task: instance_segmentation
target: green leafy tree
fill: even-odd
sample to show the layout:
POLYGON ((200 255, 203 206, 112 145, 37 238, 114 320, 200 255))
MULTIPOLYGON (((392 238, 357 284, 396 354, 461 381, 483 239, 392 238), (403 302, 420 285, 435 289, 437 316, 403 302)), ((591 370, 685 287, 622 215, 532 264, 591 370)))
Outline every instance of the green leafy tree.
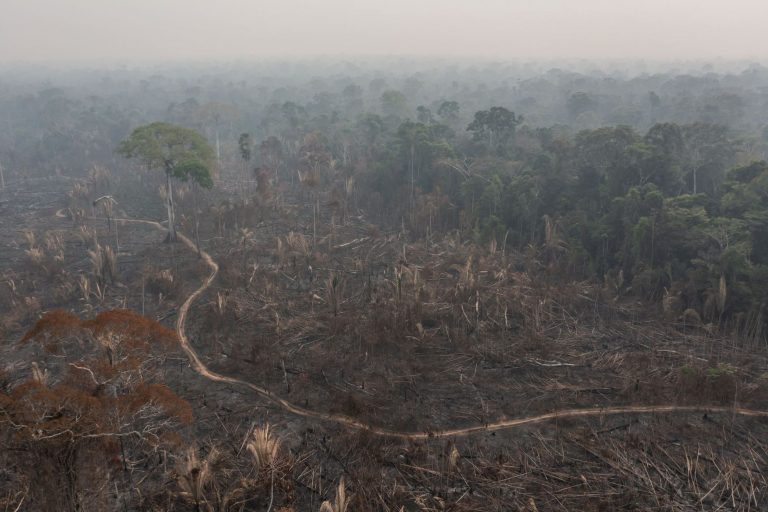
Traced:
POLYGON ((135 129, 129 137, 120 144, 117 152, 128 158, 137 158, 150 169, 163 170, 166 176, 166 204, 168 219, 168 241, 176 241, 175 214, 173 192, 173 178, 185 181, 191 180, 205 188, 211 188, 213 184, 210 171, 215 153, 204 137, 194 130, 162 122, 156 122, 135 129))
POLYGON ((442 122, 450 126, 454 125, 459 119, 460 109, 458 102, 454 101, 443 101, 438 108, 437 113, 442 122))
POLYGON ((388 90, 383 93, 381 97, 382 113, 387 117, 402 118, 406 116, 407 112, 407 100, 404 94, 395 90, 388 90))
POLYGON ((252 140, 250 134, 246 133, 242 133, 239 137, 238 144, 240 155, 246 166, 251 159, 252 155, 252 140))
POLYGON ((683 127, 684 150, 682 157, 682 164, 689 191, 695 194, 702 192, 713 194, 717 191, 723 180, 727 168, 733 164, 733 159, 736 153, 734 144, 729 139, 727 126, 698 123, 683 127))
POLYGON ((567 104, 568 112, 571 120, 576 120, 580 115, 593 110, 597 107, 596 101, 588 94, 584 92, 575 92, 568 97, 567 104))
POLYGON ((425 124, 433 124, 433 117, 432 113, 430 109, 424 106, 417 106, 417 122, 425 124))
POLYGON ((629 156, 631 147, 639 141, 639 137, 632 128, 625 126, 617 126, 583 131, 577 134, 574 141, 573 166, 576 170, 576 182, 573 188, 574 198, 585 210, 601 214, 613 198, 625 195, 631 187, 638 184, 639 180, 631 168, 629 156))
POLYGON ((398 128, 394 141, 395 147, 400 157, 400 161, 407 164, 410 186, 410 199, 412 204, 415 199, 415 191, 417 175, 421 172, 428 171, 437 159, 452 156, 452 148, 444 139, 445 131, 440 129, 441 124, 428 126, 424 124, 405 121, 398 128))
POLYGON ((473 121, 468 125, 467 130, 473 133, 474 140, 487 142, 488 148, 493 150, 502 151, 514 137, 516 128, 522 121, 522 117, 518 116, 513 112, 503 107, 493 107, 490 109, 476 112, 473 121))
POLYGON ((727 214, 744 220, 749 230, 752 243, 752 260, 757 263, 768 265, 768 165, 764 162, 756 162, 749 165, 735 168, 728 173, 728 178, 724 186, 725 193, 721 201, 721 209, 727 214))

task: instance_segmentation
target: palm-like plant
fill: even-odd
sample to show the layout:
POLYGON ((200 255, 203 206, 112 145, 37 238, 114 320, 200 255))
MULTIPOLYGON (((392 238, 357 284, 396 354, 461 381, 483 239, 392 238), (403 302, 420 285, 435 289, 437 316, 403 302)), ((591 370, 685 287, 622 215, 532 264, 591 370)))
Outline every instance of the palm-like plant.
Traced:
POLYGON ((338 484, 335 500, 331 501, 327 500, 322 503, 320 508, 320 512, 346 512, 349 505, 349 499, 346 494, 344 478, 343 475, 338 484))
POLYGON ((268 468, 273 469, 278 459, 281 445, 280 439, 273 433, 269 424, 267 424, 263 427, 254 428, 248 441, 246 447, 253 457, 255 467, 258 471, 264 468, 268 468))
POLYGON ((177 466, 178 482, 184 496, 193 503, 197 512, 201 510, 200 505, 205 501, 204 490, 211 483, 213 476, 213 466, 220 455, 218 451, 215 447, 202 461, 198 456, 196 447, 190 447, 182 459, 177 466))

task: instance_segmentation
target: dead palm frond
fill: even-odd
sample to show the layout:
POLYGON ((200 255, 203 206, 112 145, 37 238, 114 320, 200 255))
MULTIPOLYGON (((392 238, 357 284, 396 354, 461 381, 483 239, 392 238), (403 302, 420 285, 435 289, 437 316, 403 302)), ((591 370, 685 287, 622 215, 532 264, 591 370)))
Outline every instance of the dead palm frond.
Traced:
POLYGON ((96 283, 95 286, 93 293, 102 303, 105 301, 106 297, 107 286, 108 285, 104 284, 103 287, 98 283, 96 283))
POLYGON ((258 427, 254 428, 246 445, 254 460, 254 465, 257 471, 263 468, 273 468, 278 458, 281 442, 279 438, 273 433, 269 424, 267 424, 263 427, 258 427))
POLYGON ((90 298, 91 293, 90 282, 88 278, 84 275, 80 275, 78 283, 78 287, 80 290, 84 301, 88 302, 90 298))
POLYGON ((719 284, 717 299, 717 303, 719 314, 722 315, 725 310, 725 306, 727 297, 727 286, 725 276, 721 274, 719 284))
POLYGON ((49 375, 47 370, 41 370, 37 363, 38 362, 31 362, 31 371, 33 380, 38 384, 45 386, 47 385, 49 375))
POLYGON ((32 249, 36 247, 36 238, 35 233, 29 230, 25 230, 23 233, 24 236, 27 244, 30 249, 32 249))
POLYGON ((355 180, 354 176, 350 176, 345 179, 345 192, 347 196, 351 195, 353 193, 355 184, 355 180))
POLYGON ((252 239, 253 235, 253 231, 248 228, 240 228, 238 231, 238 236, 239 244, 244 248, 252 239))
POLYGON ((105 190, 109 188, 111 174, 109 170, 104 167, 100 166, 95 166, 88 172, 88 180, 90 184, 92 184, 95 189, 100 190, 105 190))
POLYGON ((102 250, 101 246, 97 243, 94 250, 88 250, 87 252, 89 259, 91 263, 91 268, 93 276, 99 281, 103 282, 104 278, 103 270, 104 268, 104 264, 102 250))
POLYGON ((75 184, 70 192, 68 192, 68 196, 73 199, 83 199, 87 198, 90 193, 89 187, 87 185, 80 183, 75 183, 75 184))
POLYGON ((458 450, 455 445, 452 445, 451 451, 450 451, 448 459, 448 465, 451 470, 456 469, 457 465, 460 458, 460 454, 458 450))
POLYGON ((217 296, 214 305, 215 310, 218 315, 223 316, 226 311, 229 298, 228 294, 222 294, 221 292, 217 292, 217 296))
POLYGON ((299 253, 305 256, 309 255, 310 247, 310 243, 308 238, 302 234, 293 232, 289 232, 286 238, 286 242, 288 246, 291 250, 299 253))
POLYGON ((471 254, 467 259, 466 263, 462 268, 459 277, 459 286, 464 289, 467 290, 474 288, 476 282, 476 278, 474 273, 472 269, 473 263, 473 257, 471 254))
POLYGON ((213 466, 220 455, 217 449, 213 448, 207 456, 201 460, 198 456, 196 447, 190 447, 183 458, 177 465, 176 469, 178 476, 177 481, 182 491, 182 495, 194 503, 198 509, 201 502, 205 501, 204 493, 205 489, 211 482, 213 478, 213 466))
POLYGON ((282 240, 278 235, 277 240, 277 249, 276 253, 280 267, 282 267, 285 265, 286 255, 286 251, 285 244, 283 244, 282 240))
POLYGON ((109 246, 102 247, 98 242, 93 250, 88 250, 87 252, 91 265, 92 274, 98 283, 105 283, 108 278, 110 282, 114 282, 117 271, 117 257, 113 249, 109 246))
POLYGON ((331 273, 326 282, 326 302, 331 306, 334 316, 337 316, 338 312, 338 307, 340 302, 340 298, 343 293, 343 283, 335 273, 331 273))
POLYGON ((47 250, 52 252, 56 252, 63 251, 64 247, 63 241, 61 235, 57 233, 53 232, 46 232, 44 242, 47 250))
POLYGON ((114 281, 117 274, 117 256, 111 246, 106 246, 103 250, 103 255, 104 273, 106 277, 109 277, 110 281, 114 281))
POLYGON ((87 226, 83 225, 78 227, 77 236, 80 240, 83 245, 89 245, 93 241, 95 244, 95 230, 93 230, 87 226))
POLYGON ((35 265, 41 265, 44 259, 45 255, 44 251, 40 248, 37 247, 33 247, 24 251, 29 261, 35 265))
POLYGON ((344 478, 343 475, 339 482, 337 489, 336 496, 333 502, 327 500, 322 503, 320 508, 320 512, 346 512, 349 505, 349 500, 346 493, 344 478))
POLYGON ((567 248, 567 244, 561 237, 559 233, 560 225, 558 221, 554 220, 548 215, 544 215, 543 219, 545 223, 545 248, 554 253, 563 252, 567 248))

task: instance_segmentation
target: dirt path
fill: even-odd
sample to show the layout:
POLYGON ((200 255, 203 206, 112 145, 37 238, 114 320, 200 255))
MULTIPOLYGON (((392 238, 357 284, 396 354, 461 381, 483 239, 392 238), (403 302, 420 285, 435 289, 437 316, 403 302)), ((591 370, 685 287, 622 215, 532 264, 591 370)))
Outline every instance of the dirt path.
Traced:
MULTIPOLYGON (((325 413, 303 408, 285 400, 271 392, 252 383, 210 371, 189 343, 185 330, 186 319, 191 305, 211 284, 217 275, 219 269, 218 265, 207 252, 201 250, 201 257, 211 271, 200 287, 190 294, 178 310, 176 329, 182 348, 187 355, 194 370, 201 375, 214 381, 247 387, 287 411, 299 416, 335 423, 353 429, 364 430, 377 435, 407 440, 419 440, 431 438, 467 436, 475 433, 490 432, 559 419, 594 416, 602 416, 622 414, 650 414, 696 412, 724 413, 752 417, 768 417, 768 411, 755 410, 740 407, 718 406, 656 405, 633 405, 610 407, 563 410, 526 417, 500 420, 491 423, 461 428, 420 432, 406 432, 377 427, 344 415, 325 413)), ((155 221, 132 219, 114 219, 120 221, 147 224, 164 231, 166 227, 155 221)), ((178 238, 193 251, 197 251, 195 244, 187 237, 178 232, 178 238)))

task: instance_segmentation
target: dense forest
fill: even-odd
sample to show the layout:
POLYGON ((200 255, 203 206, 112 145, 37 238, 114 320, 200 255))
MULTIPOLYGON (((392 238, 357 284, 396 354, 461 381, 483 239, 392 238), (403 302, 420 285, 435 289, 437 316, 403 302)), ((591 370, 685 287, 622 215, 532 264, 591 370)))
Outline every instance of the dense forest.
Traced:
POLYGON ((0 116, 5 121, 0 140, 0 161, 11 176, 84 175, 95 166, 124 167, 115 149, 134 126, 159 119, 198 130, 213 142, 220 168, 242 168, 242 176, 223 173, 221 183, 235 188, 237 180, 258 181, 280 192, 283 185, 300 181, 327 191, 332 202, 353 203, 372 219, 392 228, 403 225, 413 235, 454 230, 478 243, 494 243, 506 249, 541 251, 548 272, 573 279, 598 280, 618 296, 629 294, 659 304, 668 316, 681 316, 762 339, 765 320, 768 240, 765 160, 768 155, 768 69, 753 64, 738 72, 715 72, 711 65, 642 73, 621 68, 578 72, 529 64, 453 64, 404 60, 375 65, 350 62, 271 64, 148 71, 132 69, 70 71, 57 76, 53 70, 20 68, 0 82, 0 116), (387 71, 394 64, 401 73, 387 71))
POLYGON ((757 510, 768 506, 766 420, 768 325, 768 68, 757 64, 538 63, 384 58, 81 69, 7 65, 0 74, 0 487, 2 510, 388 511, 489 510, 757 510))

